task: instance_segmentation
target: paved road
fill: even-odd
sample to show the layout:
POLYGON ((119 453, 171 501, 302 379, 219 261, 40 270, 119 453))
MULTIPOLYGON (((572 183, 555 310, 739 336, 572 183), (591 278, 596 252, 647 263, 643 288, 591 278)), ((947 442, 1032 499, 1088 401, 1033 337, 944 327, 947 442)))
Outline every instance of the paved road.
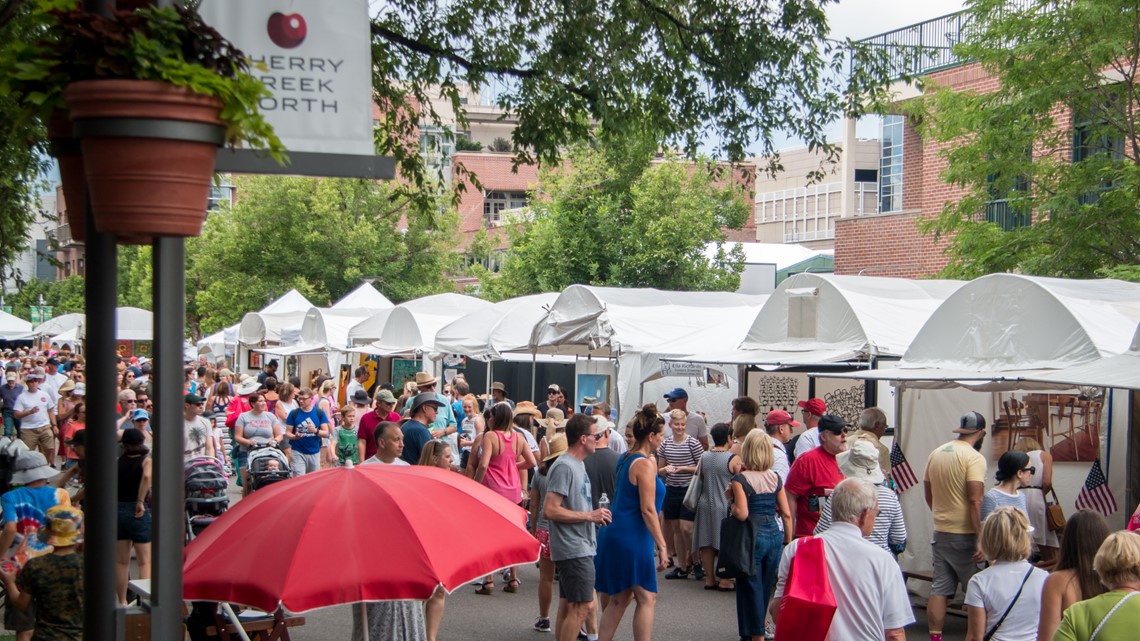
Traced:
MULTIPOLYGON (((469 641, 488 639, 507 641, 553 641, 553 636, 532 631, 531 626, 537 614, 537 599, 535 593, 537 570, 531 566, 519 570, 524 584, 518 594, 507 594, 498 589, 491 596, 474 595, 474 587, 464 587, 449 597, 439 641, 469 641)), ((704 591, 700 581, 666 581, 662 578, 653 638, 658 641, 697 641, 716 640, 733 641, 737 639, 734 594, 704 591)), ((317 610, 306 615, 307 625, 294 631, 291 638, 295 641, 343 641, 349 639, 351 614, 347 606, 317 610)), ((916 609, 917 623, 908 628, 908 641, 923 641, 928 638, 923 609, 916 609)), ((965 619, 949 617, 945 637, 947 641, 965 639, 965 619)), ((629 610, 616 638, 627 641, 632 639, 631 614, 629 610)))
MULTIPOLYGON (((538 575, 536 566, 520 567, 521 589, 516 594, 503 593, 499 582, 494 593, 488 596, 475 595, 473 586, 464 586, 449 597, 438 641, 477 641, 483 639, 499 641, 553 641, 553 635, 536 632, 531 627, 537 614, 537 599, 535 591, 538 575)), ((662 575, 659 581, 660 590, 653 638, 657 641, 733 641, 739 638, 737 633, 734 594, 702 590, 703 582, 694 580, 665 580, 662 575)), ((292 641, 349 641, 351 634, 351 611, 347 605, 306 613, 306 626, 291 630, 292 641)), ((924 609, 915 608, 916 623, 907 628, 907 641, 926 641, 928 637, 924 609)), ((945 641, 963 641, 967 626, 964 618, 949 616, 944 636, 945 641)), ((627 612, 617 636, 620 641, 632 640, 632 609, 627 612)), ((240 489, 230 482, 231 505, 240 500, 240 489)), ((555 600, 551 611, 557 606, 557 584, 555 584, 555 600)), ((377 549, 376 554, 383 555, 384 549, 377 549)))

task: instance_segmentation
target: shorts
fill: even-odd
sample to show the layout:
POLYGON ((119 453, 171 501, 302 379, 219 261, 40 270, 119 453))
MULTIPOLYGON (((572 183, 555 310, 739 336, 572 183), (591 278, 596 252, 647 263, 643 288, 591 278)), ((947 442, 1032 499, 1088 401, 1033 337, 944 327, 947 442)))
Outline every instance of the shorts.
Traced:
POLYGON ((549 539, 549 530, 542 528, 536 528, 534 536, 540 543, 540 558, 550 560, 549 539))
POLYGON ((588 603, 594 600, 595 569, 592 557, 581 557, 554 562, 558 577, 560 597, 572 603, 588 603))
POLYGON ((4 628, 13 632, 26 632, 34 629, 36 620, 35 617, 34 604, 29 604, 28 608, 23 612, 7 603, 4 608, 5 611, 3 619, 4 628))
POLYGON ((132 502, 118 502, 117 541, 130 541, 134 543, 150 543, 152 539, 151 518, 151 511, 147 508, 142 517, 136 518, 134 514, 136 504, 132 502))
POLYGON ((294 451, 291 456, 290 465, 293 477, 303 476, 308 473, 316 472, 320 470, 320 457, 319 453, 306 454, 294 451))
POLYGON ((666 493, 662 511, 664 519, 669 520, 678 520, 695 521, 695 512, 684 506, 683 501, 685 495, 687 491, 687 486, 666 486, 666 493))
POLYGON ((969 582, 979 568, 972 558, 976 548, 976 535, 971 534, 948 533, 935 531, 933 535, 932 548, 933 571, 932 576, 931 595, 952 597, 956 594, 958 586, 965 592, 969 582))

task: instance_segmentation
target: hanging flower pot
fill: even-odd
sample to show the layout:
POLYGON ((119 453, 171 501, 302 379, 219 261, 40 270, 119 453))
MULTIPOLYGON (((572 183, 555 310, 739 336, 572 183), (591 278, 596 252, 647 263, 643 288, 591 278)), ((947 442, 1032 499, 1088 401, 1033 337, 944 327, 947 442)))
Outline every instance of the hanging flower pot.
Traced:
POLYGON ((78 141, 74 138, 71 120, 65 112, 55 111, 49 120, 47 127, 51 154, 56 158, 59 168, 65 203, 66 221, 70 228, 71 236, 75 241, 84 242, 86 229, 84 214, 84 189, 83 160, 78 141))
POLYGON ((124 242, 147 242, 154 236, 199 236, 206 214, 217 148, 224 142, 224 128, 220 118, 221 100, 162 82, 120 79, 73 82, 63 93, 81 146, 95 226, 101 232, 114 234, 124 242))

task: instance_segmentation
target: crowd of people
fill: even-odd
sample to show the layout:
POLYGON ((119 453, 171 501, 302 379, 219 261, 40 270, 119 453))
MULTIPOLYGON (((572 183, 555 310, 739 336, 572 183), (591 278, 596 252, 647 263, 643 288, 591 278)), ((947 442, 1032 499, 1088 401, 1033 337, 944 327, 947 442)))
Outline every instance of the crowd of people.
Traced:
MULTIPOLYGON (((329 376, 280 381, 275 360, 256 375, 235 375, 225 364, 200 360, 185 367, 183 436, 186 461, 206 458, 231 471, 245 493, 251 490, 251 458, 264 449, 279 453, 284 479, 339 465, 427 465, 462 474, 529 512, 528 526, 540 545, 535 631, 555 634, 557 641, 612 641, 630 608, 634 641, 652 639, 660 575, 667 580, 699 580, 707 591, 734 592, 739 638, 756 640, 803 625, 794 559, 822 556, 836 606, 821 640, 900 639, 915 619, 898 556, 908 547, 908 533, 886 443, 887 417, 879 408, 866 408, 852 426, 817 397, 798 402, 802 423, 784 408, 763 412, 755 400, 744 396, 731 402, 730 421, 712 424, 689 406, 689 393, 680 387, 642 408, 619 430, 615 410, 604 402, 570 403, 559 385, 549 385, 542 403, 510 400, 505 386, 496 382, 487 397, 476 397, 462 375, 445 384, 423 371, 399 388, 383 383, 368 391, 369 370, 359 367, 341 394, 329 376), (740 531, 748 534, 743 546, 731 543, 740 531)), ((959 418, 954 438, 930 453, 921 484, 934 524, 927 620, 931 641, 941 641, 949 601, 963 593, 968 641, 1123 639, 1140 619, 1140 535, 1111 531, 1101 514, 1083 509, 1071 515, 1060 532, 1048 520, 1045 498, 1052 485, 1052 460, 1032 438, 1023 438, 999 457, 992 487, 987 492, 986 418, 972 411, 959 418)), ((0 454, 11 458, 10 488, 1 495, 0 580, 8 596, 3 625, 20 639, 79 639, 82 625, 82 513, 86 426, 84 360, 64 354, 29 351, 3 354, 5 384, 0 389, 4 430, 0 454)), ((117 598, 125 604, 132 558, 139 578, 149 578, 151 449, 153 433, 150 362, 132 358, 119 361, 117 598)), ((441 589, 425 602, 370 603, 363 618, 354 608, 357 634, 367 625, 371 637, 435 641, 443 622, 447 594, 441 589)), ((476 595, 523 592, 516 567, 478 579, 476 595)))

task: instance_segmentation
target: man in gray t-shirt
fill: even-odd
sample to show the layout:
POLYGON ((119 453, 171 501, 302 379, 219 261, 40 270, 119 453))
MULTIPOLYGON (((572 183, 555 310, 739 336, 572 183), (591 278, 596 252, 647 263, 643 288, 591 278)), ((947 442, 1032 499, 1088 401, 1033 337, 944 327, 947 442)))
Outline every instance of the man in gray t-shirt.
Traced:
POLYGON ((567 450, 548 471, 547 491, 542 511, 549 522, 551 556, 559 573, 560 600, 556 625, 556 641, 574 641, 583 623, 588 620, 593 623, 594 613, 594 572, 593 557, 596 551, 595 524, 607 525, 612 517, 608 509, 592 509, 591 486, 583 461, 597 449, 596 433, 598 428, 596 423, 590 416, 575 414, 566 425, 567 450))

